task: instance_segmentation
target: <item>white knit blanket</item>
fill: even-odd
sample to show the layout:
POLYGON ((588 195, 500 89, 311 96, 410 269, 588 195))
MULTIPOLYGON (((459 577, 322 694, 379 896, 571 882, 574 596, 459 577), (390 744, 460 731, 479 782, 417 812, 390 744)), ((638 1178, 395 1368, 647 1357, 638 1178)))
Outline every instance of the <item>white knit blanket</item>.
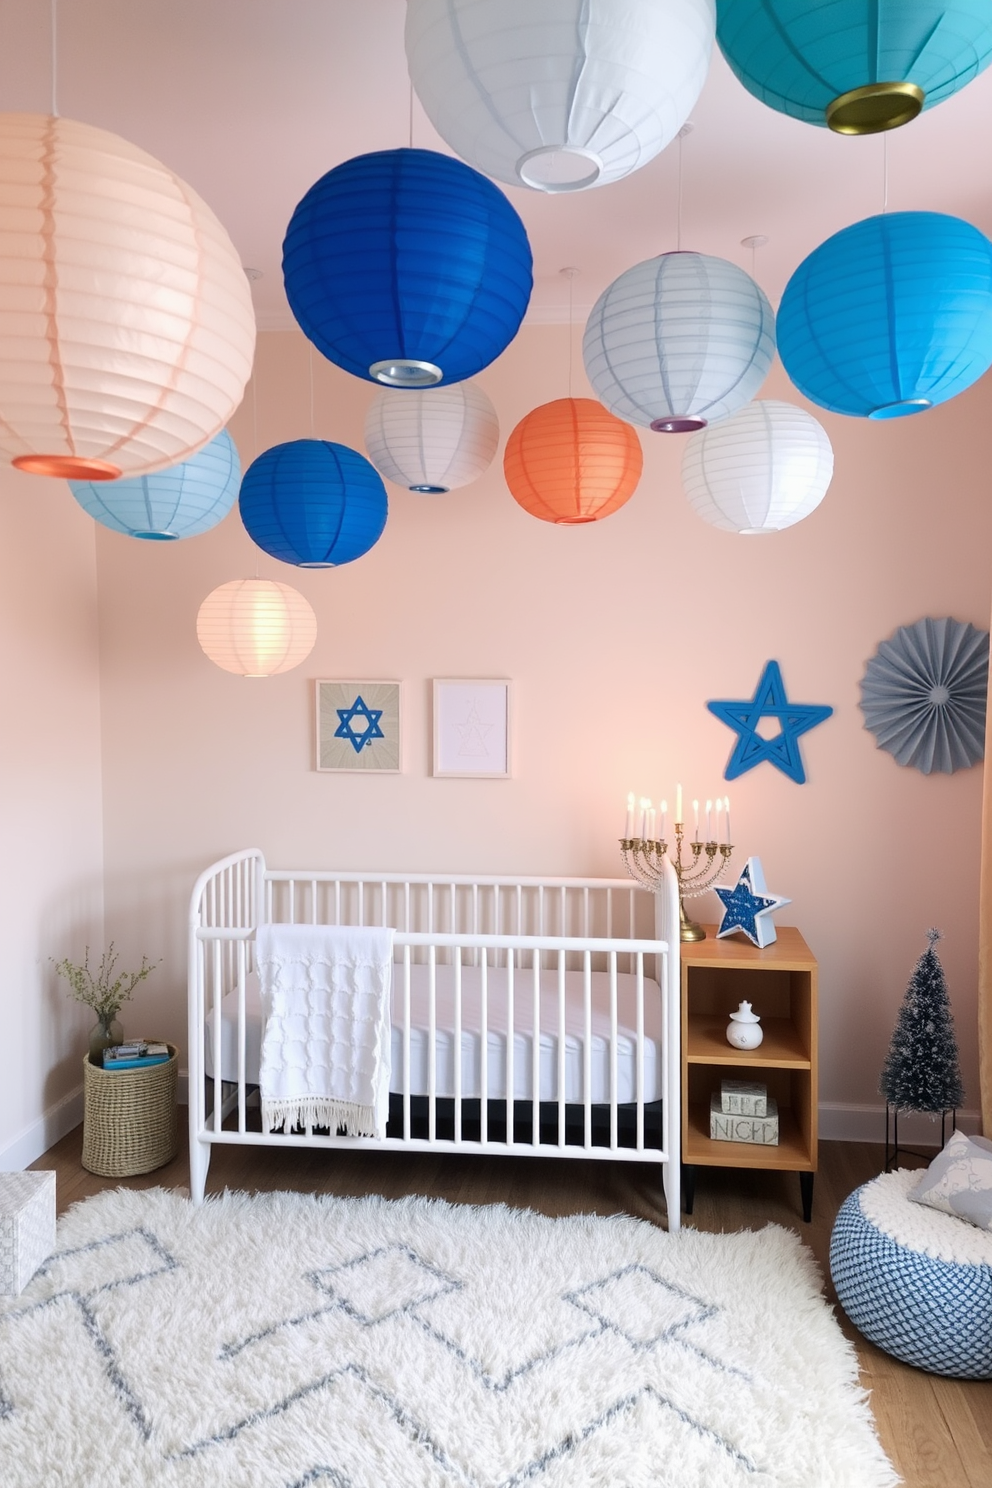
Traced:
POLYGON ((384 1137, 388 1113, 390 1062, 389 1002, 393 933, 392 929, 269 924, 257 927, 256 956, 263 1016, 260 1067, 260 1093, 263 1130, 323 1127, 357 1136, 384 1137))

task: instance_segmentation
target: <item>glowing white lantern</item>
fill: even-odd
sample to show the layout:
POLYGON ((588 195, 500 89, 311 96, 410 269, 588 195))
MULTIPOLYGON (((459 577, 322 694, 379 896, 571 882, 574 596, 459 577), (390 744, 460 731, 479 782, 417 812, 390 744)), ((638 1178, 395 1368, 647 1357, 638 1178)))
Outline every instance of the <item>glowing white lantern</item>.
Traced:
POLYGON ((374 397, 365 421, 365 443, 369 458, 381 475, 414 492, 441 493, 470 484, 484 473, 494 458, 500 437, 497 413, 485 391, 469 381, 433 389, 419 390, 383 390, 374 397))
POLYGON ((731 414, 755 396, 766 376, 775 352, 774 314, 764 292, 742 269, 723 259, 693 252, 673 252, 645 261, 624 272, 601 294, 589 317, 583 339, 584 365, 596 395, 612 413, 630 422, 661 432, 690 432, 731 414))
POLYGON ((193 190, 148 154, 116 135, 69 119, 7 112, 0 121, 0 451, 26 472, 90 481, 157 471, 184 460, 216 436, 240 402, 252 363, 256 330, 248 283, 234 246, 217 217, 193 190))
POLYGON ((197 634, 200 645, 211 661, 224 670, 248 677, 262 677, 288 671, 307 658, 316 640, 317 626, 315 614, 307 600, 295 588, 273 581, 256 578, 229 582, 212 591, 201 605, 197 619, 197 634))
POLYGON ((783 401, 763 400, 748 404, 732 416, 689 437, 682 461, 682 480, 686 496, 696 513, 716 528, 748 535, 774 531, 791 526, 810 514, 821 502, 833 475, 833 452, 828 436, 817 420, 803 409, 783 401))
POLYGON ((705 79, 715 32, 715 0, 480 0, 407 0, 406 48, 411 80, 424 109, 442 138, 467 162, 497 180, 549 192, 574 191, 620 179, 650 161, 675 137, 696 101, 705 79))

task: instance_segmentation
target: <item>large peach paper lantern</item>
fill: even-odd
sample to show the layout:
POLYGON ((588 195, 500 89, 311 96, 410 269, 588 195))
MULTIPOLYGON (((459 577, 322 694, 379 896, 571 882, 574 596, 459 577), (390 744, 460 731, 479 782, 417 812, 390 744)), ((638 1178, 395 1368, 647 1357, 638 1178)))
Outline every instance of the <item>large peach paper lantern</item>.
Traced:
POLYGON ((197 634, 201 647, 210 660, 224 670, 248 677, 263 677, 291 670, 307 658, 316 640, 317 626, 314 611, 304 596, 290 586, 274 581, 256 578, 229 582, 212 591, 203 602, 197 615, 197 634))
POLYGON ((636 431, 593 399, 564 398, 539 406, 521 420, 510 434, 504 455, 504 473, 511 495, 531 515, 556 524, 580 524, 600 520, 618 510, 633 494, 642 472, 643 454, 636 431))
POLYGON ((249 285, 231 240, 216 216, 191 188, 152 157, 113 133, 71 120, 36 114, 0 113, 0 451, 18 468, 33 473, 87 481, 133 476, 164 469, 186 459, 217 435, 240 402, 253 362, 255 327, 249 285))

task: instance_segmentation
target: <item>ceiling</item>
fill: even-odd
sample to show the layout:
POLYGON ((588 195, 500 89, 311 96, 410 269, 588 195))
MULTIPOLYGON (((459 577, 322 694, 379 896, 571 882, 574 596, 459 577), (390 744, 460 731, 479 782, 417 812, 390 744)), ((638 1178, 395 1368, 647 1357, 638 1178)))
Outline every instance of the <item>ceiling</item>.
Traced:
MULTIPOLYGON (((296 202, 320 175, 351 155, 409 144, 410 94, 403 44, 405 0, 61 0, 57 15, 57 104, 59 113, 115 131, 151 152, 195 187, 225 223, 246 266, 262 271, 253 288, 260 329, 292 327, 279 271, 283 233, 296 202)), ((745 93, 715 50, 708 81, 691 115, 692 131, 624 182, 555 198, 505 187, 528 228, 535 259, 535 290, 528 318, 542 322, 568 319, 570 266, 575 319, 582 319, 602 289, 631 264, 676 246, 679 150, 683 168, 682 246, 717 254, 751 269, 752 251, 740 243, 747 235, 766 234, 769 243, 756 251, 755 275, 776 303, 792 269, 818 242, 853 220, 881 211, 887 173, 889 210, 930 209, 963 215, 992 236, 992 68, 956 96, 891 135, 847 139, 776 114, 745 93)), ((0 109, 49 112, 52 79, 51 8, 44 0, 0 0, 0 109)), ((413 144, 446 150, 417 104, 413 111, 413 144)))

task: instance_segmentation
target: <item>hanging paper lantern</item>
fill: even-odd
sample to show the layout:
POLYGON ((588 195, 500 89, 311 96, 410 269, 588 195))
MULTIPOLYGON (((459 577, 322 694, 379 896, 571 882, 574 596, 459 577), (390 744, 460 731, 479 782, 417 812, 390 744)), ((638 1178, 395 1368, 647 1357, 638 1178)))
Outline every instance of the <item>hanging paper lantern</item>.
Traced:
POLYGON ((987 0, 774 0, 717 0, 717 38, 724 56, 744 87, 765 104, 790 116, 847 134, 868 134, 900 126, 961 89, 992 61, 992 13, 987 0))
POLYGON ((311 439, 281 444, 263 452, 249 467, 242 481, 239 504, 243 524, 254 542, 271 556, 303 568, 326 568, 350 562, 368 551, 381 536, 387 518, 387 497, 383 482, 369 461, 348 446, 311 439))
POLYGON ((728 418, 689 437, 681 463, 683 487, 690 504, 700 517, 719 529, 748 535, 776 531, 793 525, 815 510, 826 492, 833 474, 833 454, 829 438, 819 422, 803 409, 783 401, 765 400, 751 402, 728 418))
POLYGON ((234 442, 225 429, 191 459, 156 473, 109 482, 91 483, 69 482, 71 492, 82 507, 103 526, 135 538, 162 541, 181 539, 201 534, 216 526, 229 512, 237 498, 241 475, 240 463, 234 442))
POLYGON ((596 395, 610 411, 622 418, 658 432, 691 432, 728 415, 752 399, 765 379, 775 351, 774 316, 766 296, 750 276, 727 260, 692 252, 674 252, 645 261, 624 272, 601 295, 590 314, 583 339, 584 364, 596 395))
POLYGON ((197 636, 202 649, 211 661, 224 670, 248 677, 263 677, 287 671, 300 664, 312 650, 317 634, 316 616, 308 601, 295 588, 270 580, 256 578, 229 582, 212 591, 202 603, 197 616, 197 636))
POLYGON ((564 398, 539 406, 521 420, 510 434, 504 455, 504 471, 507 485, 515 500, 531 515, 556 524, 579 524, 600 520, 621 508, 635 491, 642 471, 643 455, 636 431, 591 399, 564 398))
POLYGON ((331 170, 310 189, 293 213, 282 249, 285 287, 293 314, 308 338, 332 362, 359 377, 406 388, 461 381, 479 372, 504 350, 519 329, 532 289, 532 257, 524 226, 511 204, 493 183, 458 160, 428 150, 401 149, 361 155, 331 170))
POLYGON ((424 109, 440 135, 463 159, 495 179, 548 192, 574 191, 620 179, 650 161, 675 137, 700 93, 707 71, 715 29, 712 0, 566 0, 407 0, 406 49, 411 79, 424 109))
POLYGON ((789 377, 810 400, 831 411, 881 420, 915 414, 951 398, 972 384, 992 363, 992 243, 976 228, 959 218, 928 212, 905 212, 874 216, 844 229, 825 241, 799 265, 786 286, 778 316, 779 351, 789 377))
POLYGON ((500 437, 497 413, 486 393, 474 383, 464 382, 445 387, 423 390, 382 390, 375 395, 365 420, 365 444, 372 463, 383 476, 414 492, 441 493, 470 484, 481 476, 494 459, 500 437))
POLYGON ((219 432, 241 400, 253 359, 255 328, 248 282, 229 236, 208 206, 174 174, 143 151, 107 131, 62 118, 8 112, 0 117, 0 450, 22 471, 83 480, 107 480, 167 468, 198 450, 219 432))

